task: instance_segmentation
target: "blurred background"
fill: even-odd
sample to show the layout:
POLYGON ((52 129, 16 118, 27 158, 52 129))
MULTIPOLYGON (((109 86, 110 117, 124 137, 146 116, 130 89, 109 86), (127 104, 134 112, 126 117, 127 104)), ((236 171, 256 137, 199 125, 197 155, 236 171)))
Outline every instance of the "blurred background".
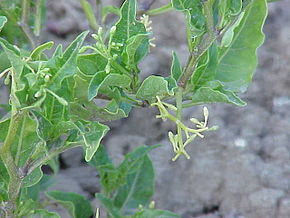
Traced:
MULTIPOLYGON (((210 125, 218 125, 220 130, 207 133, 205 139, 198 139, 187 148, 192 159, 186 160, 183 156, 175 162, 170 161, 173 156, 172 148, 167 138, 168 130, 174 130, 175 126, 169 122, 163 122, 154 116, 159 112, 154 108, 134 109, 129 118, 109 123, 111 130, 103 142, 106 146, 114 161, 118 164, 127 152, 140 145, 162 144, 163 146, 151 152, 151 157, 154 163, 156 171, 156 192, 153 198, 158 208, 171 210, 179 214, 184 218, 196 217, 201 218, 290 218, 290 212, 290 70, 290 1, 285 0, 269 4, 269 13, 264 30, 266 37, 264 45, 258 50, 259 62, 258 68, 248 91, 242 98, 249 104, 242 108, 223 104, 207 105, 210 112, 210 125)), ((156 48, 152 48, 150 55, 141 63, 142 76, 154 75, 168 75, 171 63, 171 53, 174 49, 184 64, 187 58, 187 50, 183 14, 175 12, 170 12, 163 15, 152 18, 156 48)), ((47 5, 47 19, 41 41, 53 41, 67 45, 80 32, 90 28, 78 0, 48 0, 47 5)), ((94 193, 99 191, 97 172, 84 163, 81 148, 77 148, 62 154, 60 158, 61 168, 56 184, 50 188, 65 191, 72 191, 87 196, 97 208, 99 203, 93 199, 94 193)), ((202 106, 185 110, 185 119, 191 117, 201 117, 202 106)), ((7 103, 7 93, 1 84, 0 103, 7 103)), ((122 1, 116 0, 103 0, 104 4, 120 5, 122 1)), ((168 3, 168 0, 155 0, 152 8, 168 3)), ((139 0, 139 8, 144 9, 150 1, 146 0, 139 0)), ((53 209, 60 211, 63 217, 69 216, 56 205, 53 209)))

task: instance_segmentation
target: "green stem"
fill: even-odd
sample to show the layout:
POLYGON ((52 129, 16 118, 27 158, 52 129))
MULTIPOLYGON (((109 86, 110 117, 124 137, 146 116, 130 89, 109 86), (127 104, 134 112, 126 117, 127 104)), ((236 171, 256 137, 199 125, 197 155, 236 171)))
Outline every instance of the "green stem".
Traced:
POLYGON ((213 12, 212 7, 214 0, 207 0, 204 4, 204 12, 206 20, 207 33, 205 34, 200 42, 200 44, 194 49, 193 50, 190 55, 186 66, 184 70, 184 72, 179 81, 179 86, 186 88, 187 82, 191 76, 192 76, 195 71, 196 66, 201 56, 206 52, 216 39, 217 36, 215 32, 213 16, 213 12))
POLYGON ((38 36, 40 35, 41 27, 42 11, 41 6, 42 6, 41 2, 43 1, 41 0, 36 0, 36 7, 35 5, 36 9, 35 17, 34 32, 35 36, 39 37, 38 36))
POLYGON ((11 118, 7 135, 3 145, 0 149, 0 156, 8 172, 10 179, 9 178, 8 191, 8 198, 7 207, 6 213, 7 217, 15 217, 14 211, 16 208, 16 204, 20 190, 22 179, 19 170, 15 164, 13 157, 11 153, 11 148, 17 135, 17 131, 21 120, 22 120, 22 114, 16 113, 18 114, 13 115, 11 118))
POLYGON ((22 12, 20 26, 21 27, 23 32, 26 36, 30 43, 32 48, 34 48, 36 43, 32 32, 28 24, 28 20, 30 13, 30 0, 23 0, 22 3, 22 12))
POLYGON ((92 7, 88 1, 86 0, 80 0, 81 5, 85 14, 92 29, 96 31, 97 30, 99 26, 97 22, 96 18, 92 9, 92 7))
POLYGON ((26 171, 28 175, 34 171, 36 169, 44 165, 50 160, 56 156, 67 150, 72 148, 75 147, 79 146, 79 144, 77 143, 71 143, 71 145, 70 146, 66 145, 59 148, 54 149, 49 151, 47 155, 46 155, 42 158, 33 162, 31 160, 27 161, 28 165, 24 166, 23 168, 24 170, 22 171, 26 171), (73 145, 74 144, 76 145, 73 145))
POLYGON ((24 115, 23 119, 20 121, 22 122, 20 130, 18 143, 17 148, 17 152, 15 158, 15 164, 18 165, 19 163, 22 146, 24 133, 24 132, 26 121, 26 117, 28 117, 24 115))
POLYGON ((168 4, 163 6, 155 9, 150 10, 146 12, 145 13, 150 16, 154 16, 162 14, 172 10, 173 8, 171 3, 168 4))
POLYGON ((96 17, 97 23, 100 25, 98 26, 102 26, 102 9, 103 7, 102 0, 96 0, 96 17))

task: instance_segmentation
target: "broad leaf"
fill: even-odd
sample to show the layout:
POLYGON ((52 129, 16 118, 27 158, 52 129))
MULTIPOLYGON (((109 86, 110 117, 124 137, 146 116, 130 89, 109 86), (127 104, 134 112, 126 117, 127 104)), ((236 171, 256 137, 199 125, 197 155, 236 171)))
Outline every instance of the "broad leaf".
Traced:
POLYGON ((126 184, 119 189, 117 194, 114 200, 114 204, 121 210, 125 213, 129 213, 140 205, 147 205, 149 202, 154 192, 154 172, 153 168, 152 163, 147 155, 138 161, 139 163, 134 166, 137 169, 131 169, 135 171, 135 172, 128 174, 126 184))
POLYGON ((196 105, 200 104, 211 103, 221 102, 225 103, 229 103, 234 104, 238 106, 244 106, 247 104, 239 98, 236 94, 230 91, 223 90, 222 87, 218 87, 217 89, 213 89, 209 87, 202 87, 198 89, 197 90, 192 97, 192 103, 196 104, 196 105))
POLYGON ((82 140, 85 153, 85 159, 86 161, 90 161, 95 153, 98 149, 100 142, 107 132, 108 132, 109 128, 105 125, 101 124, 97 122, 80 122, 80 121, 75 123, 79 130, 79 137, 81 142, 82 140))
POLYGON ((184 11, 188 17, 189 21, 193 28, 198 29, 202 29, 205 23, 205 19, 202 12, 202 1, 198 0, 171 0, 172 4, 175 9, 180 11, 184 11))
POLYGON ((149 48, 149 41, 148 34, 137 34, 139 35, 132 36, 132 37, 128 39, 126 48, 123 53, 122 55, 123 57, 123 61, 127 66, 127 68, 131 70, 138 71, 137 65, 141 60, 148 52, 149 48))
MULTIPOLYGON (((77 71, 77 55, 82 44, 88 32, 84 32, 78 36, 71 44, 66 50, 60 60, 60 66, 57 66, 57 69, 53 71, 51 69, 49 72, 52 76, 52 77, 48 84, 48 88, 53 91, 55 91, 61 88, 61 84, 62 82, 65 78, 73 76, 77 71)), ((49 64, 47 67, 51 67, 49 64)))
POLYGON ((48 191, 50 192, 46 192, 46 195, 53 200, 54 200, 60 204, 67 209, 73 218, 88 218, 93 215, 93 211, 91 207, 90 202, 84 197, 78 194, 74 193, 63 192, 57 191, 48 191))
POLYGON ((58 214, 54 212, 50 212, 46 210, 42 209, 38 209, 34 211, 33 214, 26 216, 28 218, 61 218, 58 214))
POLYGON ((117 195, 115 196, 114 203, 115 206, 125 213, 131 212, 135 209, 140 205, 146 205, 149 203, 150 199, 154 192, 154 172, 153 168, 152 163, 147 154, 150 151, 157 146, 140 146, 132 152, 126 155, 124 160, 119 167, 120 175, 125 176, 125 185, 118 189, 117 195))
POLYGON ((101 144, 99 148, 89 163, 90 165, 94 166, 97 170, 100 176, 100 184, 101 182, 103 192, 106 194, 112 193, 114 191, 121 185, 119 181, 119 174, 117 169, 113 164, 108 155, 104 147, 101 144))
POLYGON ((104 57, 99 54, 81 54, 83 55, 79 55, 77 59, 77 64, 82 73, 83 73, 86 75, 94 75, 98 72, 100 71, 104 71, 106 66, 108 62, 104 57))
POLYGON ((241 21, 239 26, 235 28, 233 38, 231 44, 225 48, 221 48, 218 56, 218 60, 217 73, 215 77, 218 80, 222 82, 227 90, 237 92, 241 91, 245 91, 248 85, 251 81, 253 76, 254 71, 257 65, 257 61, 256 52, 257 48, 261 45, 264 39, 264 35, 262 32, 262 27, 264 23, 267 13, 267 5, 266 0, 253 0, 247 7, 244 15, 241 21))
POLYGON ((163 77, 157 76, 150 76, 146 78, 141 85, 136 94, 136 97, 142 99, 142 100, 146 100, 152 103, 153 102, 155 101, 157 95, 158 96, 161 98, 162 98, 174 95, 173 91, 169 90, 168 83, 163 77))
POLYGON ((94 77, 93 77, 89 86, 88 95, 89 100, 92 100, 98 93, 99 89, 103 88, 108 89, 108 88, 111 89, 110 87, 117 87, 124 88, 129 87, 131 82, 131 78, 129 76, 125 75, 110 73, 111 74, 106 74, 106 72, 102 71, 97 73, 96 73, 94 77))
POLYGON ((140 34, 146 34, 146 30, 144 24, 143 24, 136 20, 136 0, 126 0, 123 4, 121 8, 121 15, 120 19, 116 25, 116 30, 112 40, 112 42, 119 43, 123 44, 123 47, 118 51, 114 51, 117 53, 121 54, 123 50, 126 46, 128 40, 133 36, 140 34))

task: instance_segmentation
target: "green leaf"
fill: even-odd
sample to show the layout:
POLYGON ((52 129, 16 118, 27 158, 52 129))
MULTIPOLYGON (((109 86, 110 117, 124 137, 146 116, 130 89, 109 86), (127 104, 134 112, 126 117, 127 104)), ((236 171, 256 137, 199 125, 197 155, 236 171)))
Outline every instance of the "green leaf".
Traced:
POLYGON ((113 201, 110 199, 104 196, 103 194, 98 193, 97 192, 96 197, 106 209, 110 214, 112 217, 117 218, 122 218, 122 217, 119 210, 115 207, 113 201))
POLYGON ((84 143, 85 157, 85 161, 90 161, 95 153, 98 149, 100 142, 105 135, 109 130, 109 127, 106 126, 97 122, 80 122, 80 121, 75 123, 78 128, 80 136, 80 140, 84 143))
POLYGON ((26 216, 28 218, 61 218, 57 213, 48 211, 44 209, 36 209, 38 210, 34 210, 33 214, 26 216))
POLYGON ((159 96, 161 98, 162 98, 174 95, 174 92, 170 90, 169 91, 168 82, 163 77, 159 76, 150 76, 146 78, 141 85, 136 94, 136 97, 140 99, 149 101, 151 103, 155 101, 156 97, 157 96, 159 96))
POLYGON ((171 77, 173 77, 177 82, 182 74, 182 68, 180 62, 176 53, 174 52, 172 52, 173 60, 172 58, 171 73, 171 77))
POLYGON ((46 190, 47 190, 48 187, 52 185, 54 181, 53 182, 52 176, 47 175, 43 175, 43 176, 40 181, 36 184, 30 187, 26 188, 24 188, 22 187, 21 191, 21 195, 20 200, 22 201, 26 201, 27 199, 31 199, 36 202, 40 200, 40 194, 46 190))
POLYGON ((239 98, 234 92, 224 90, 221 88, 217 89, 213 89, 209 87, 202 87, 198 89, 197 90, 192 97, 192 102, 197 105, 199 104, 212 103, 221 102, 234 104, 238 106, 244 106, 247 104, 239 98))
POLYGON ((106 6, 102 7, 102 21, 103 23, 106 19, 107 15, 111 13, 111 14, 115 14, 116 15, 121 16, 121 13, 119 8, 115 6, 109 5, 110 6, 106 6))
POLYGON ((55 191, 48 191, 50 192, 46 192, 46 195, 53 200, 54 200, 66 208, 73 218, 88 218, 93 215, 93 211, 91 207, 90 202, 84 197, 78 194, 74 193, 55 191))
POLYGON ((205 19, 202 12, 202 4, 200 0, 171 0, 173 7, 177 10, 185 12, 193 28, 198 29, 202 29, 205 23, 205 19))
POLYGON ((138 208, 139 205, 147 205, 154 192, 154 171, 151 160, 146 154, 142 159, 140 159, 136 165, 133 173, 128 174, 126 184, 119 189, 116 196, 114 200, 114 204, 119 208, 126 213, 130 212, 134 209, 138 208))
POLYGON ((41 179, 43 175, 43 173, 41 169, 41 167, 39 167, 37 168, 23 179, 22 187, 30 187, 36 185, 41 179))
POLYGON ((0 16, 0 33, 2 29, 7 21, 7 18, 4 16, 0 16))
POLYGON ((129 87, 131 82, 131 78, 129 76, 122 74, 124 75, 112 73, 108 74, 106 72, 102 71, 97 73, 96 73, 94 77, 92 79, 89 86, 88 95, 88 99, 91 101, 98 93, 99 89, 104 88, 109 88, 113 86, 116 87, 124 88, 129 87))
POLYGON ((121 8, 121 15, 120 19, 116 25, 116 30, 111 42, 120 43, 124 45, 119 51, 114 51, 117 53, 121 54, 123 50, 123 49, 126 45, 127 41, 133 36, 140 34, 147 34, 144 24, 143 24, 136 20, 136 0, 126 0, 123 4, 121 8))
MULTIPOLYGON (((51 70, 48 72, 51 73, 52 77, 48 84, 48 88, 52 91, 55 91, 61 88, 61 84, 64 79, 73 76, 77 71, 77 55, 86 36, 88 32, 84 32, 78 36, 65 51, 60 61, 61 61, 61 66, 59 67, 58 65, 56 72, 54 72, 51 70)), ((50 67, 49 64, 47 67, 51 68, 50 67)))
POLYGON ((242 0, 220 0, 218 3, 219 21, 219 28, 221 29, 231 22, 235 15, 237 15, 241 12, 242 6, 242 0))
POLYGON ((137 71, 138 71, 137 65, 141 60, 148 52, 149 48, 149 41, 148 34, 137 34, 139 35, 132 36, 132 37, 128 39, 126 48, 122 55, 123 56, 123 60, 127 66, 127 68, 137 71))
MULTIPOLYGON (((93 101, 89 102, 88 99, 88 89, 90 81, 90 78, 85 78, 81 75, 77 75, 75 78, 76 83, 75 84, 74 90, 76 90, 75 95, 74 93, 75 102, 70 103, 69 108, 70 106, 70 112, 74 117, 73 119, 77 120, 81 119, 88 120, 93 120, 101 122, 110 121, 127 117, 131 109, 131 107, 121 102, 117 102, 113 100, 112 101, 115 105, 115 110, 110 109, 110 110, 106 107, 100 107, 96 105, 93 101)), ((115 89, 113 90, 108 89, 104 91, 106 95, 117 92, 119 91, 115 89)), ((116 95, 111 95, 112 98, 116 98, 116 95)))
POLYGON ((78 55, 77 62, 77 64, 82 73, 83 73, 86 75, 94 75, 98 72, 100 71, 104 71, 106 66, 108 62, 108 60, 99 54, 81 54, 83 55, 78 55))
POLYGON ((11 64, 11 65, 15 70, 15 81, 16 79, 17 83, 20 83, 21 80, 20 79, 23 69, 24 65, 24 62, 20 56, 20 52, 14 47, 11 45, 5 40, 0 38, 0 44, 4 50, 11 64))
POLYGON ((164 210, 152 209, 142 209, 142 210, 137 212, 137 213, 132 216, 132 218, 164 218, 178 218, 182 217, 172 212, 164 210))
POLYGON ((30 56, 32 60, 36 60, 40 58, 40 57, 43 52, 44 51, 52 48, 54 44, 54 42, 52 41, 48 41, 50 42, 47 42, 39 46, 33 50, 30 56))
POLYGON ((241 21, 239 26, 235 28, 234 35, 231 44, 227 47, 220 50, 218 59, 217 74, 214 78, 222 82, 227 90, 237 92, 241 91, 245 91, 248 85, 251 81, 253 76, 254 71, 257 65, 257 61, 256 52, 257 48, 261 45, 264 40, 264 35, 262 32, 262 27, 264 23, 267 13, 267 4, 265 0, 253 0, 247 7, 244 15, 241 21))
MULTIPOLYGON (((149 203, 150 199, 154 192, 154 171, 152 163, 147 154, 148 152, 157 147, 158 146, 140 146, 132 152, 126 155, 124 161, 120 165, 118 169, 121 175, 125 177, 125 184, 119 188, 114 200, 114 205, 124 212, 127 213, 135 209, 140 205, 146 205, 149 203)), ((121 178, 120 182, 123 180, 121 178)))
POLYGON ((104 147, 101 144, 99 148, 89 163, 90 165, 94 166, 97 170, 100 176, 100 182, 102 186, 102 191, 106 194, 112 193, 113 192, 121 185, 119 181, 119 174, 116 168, 113 164, 106 151, 104 147))
POLYGON ((221 43, 221 47, 228 47, 231 43, 233 39, 234 35, 234 31, 236 27, 238 27, 244 15, 244 12, 242 12, 238 17, 236 21, 235 21, 233 25, 231 25, 229 29, 225 32, 223 37, 222 38, 221 43))

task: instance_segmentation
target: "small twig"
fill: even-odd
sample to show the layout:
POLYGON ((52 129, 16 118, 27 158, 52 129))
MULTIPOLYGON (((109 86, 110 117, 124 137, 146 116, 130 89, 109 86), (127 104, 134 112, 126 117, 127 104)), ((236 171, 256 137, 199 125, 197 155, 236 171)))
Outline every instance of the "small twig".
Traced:
POLYGON ((20 24, 19 24, 30 43, 32 48, 36 47, 34 46, 36 45, 34 36, 28 24, 28 17, 30 13, 30 0, 23 0, 22 3, 22 14, 20 24))
POLYGON ((94 15, 92 7, 90 3, 86 0, 80 0, 80 2, 86 17, 89 23, 89 24, 94 31, 96 31, 97 30, 99 26, 96 19, 95 15, 94 15))
POLYGON ((102 9, 103 7, 102 0, 96 0, 96 19, 99 26, 102 26, 102 9))
POLYGON ((34 35, 38 37, 39 37, 41 29, 41 22, 42 16, 41 1, 43 0, 36 0, 35 7, 36 7, 35 16, 34 31, 34 35))
POLYGON ((194 49, 193 50, 190 55, 186 66, 184 70, 184 72, 180 79, 178 83, 180 87, 186 88, 186 86, 187 82, 194 72, 197 64, 201 56, 205 53, 215 40, 216 40, 217 36, 214 26, 214 24, 212 8, 213 1, 211 0, 207 0, 204 4, 204 9, 206 21, 207 32, 203 37, 198 46, 194 49))

